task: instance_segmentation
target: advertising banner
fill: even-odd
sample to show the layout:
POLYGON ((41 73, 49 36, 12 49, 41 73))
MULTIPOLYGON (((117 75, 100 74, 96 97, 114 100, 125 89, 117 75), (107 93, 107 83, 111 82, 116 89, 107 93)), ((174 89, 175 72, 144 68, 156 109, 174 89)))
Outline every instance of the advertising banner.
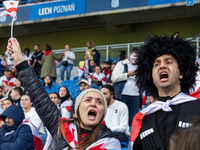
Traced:
POLYGON ((165 4, 176 3, 181 2, 185 2, 185 0, 148 0, 148 6, 156 5, 165 4))
POLYGON ((126 8, 139 7, 143 6, 147 6, 147 0, 85 0, 86 6, 85 11, 86 13, 91 12, 101 11, 110 10, 121 9, 126 8))
POLYGON ((70 15, 81 14, 85 13, 85 0, 68 0, 64 1, 60 1, 38 4, 40 5, 30 5, 29 10, 29 20, 34 20, 47 18, 58 17, 70 15))

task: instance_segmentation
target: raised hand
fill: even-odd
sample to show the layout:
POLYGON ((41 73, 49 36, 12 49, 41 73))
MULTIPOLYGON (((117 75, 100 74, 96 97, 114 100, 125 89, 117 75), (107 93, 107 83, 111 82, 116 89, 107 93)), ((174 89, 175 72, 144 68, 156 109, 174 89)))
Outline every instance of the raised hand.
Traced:
POLYGON ((16 62, 18 64, 24 61, 24 59, 22 55, 20 45, 16 38, 11 39, 11 37, 8 41, 7 50, 8 53, 12 53, 12 57, 16 62))

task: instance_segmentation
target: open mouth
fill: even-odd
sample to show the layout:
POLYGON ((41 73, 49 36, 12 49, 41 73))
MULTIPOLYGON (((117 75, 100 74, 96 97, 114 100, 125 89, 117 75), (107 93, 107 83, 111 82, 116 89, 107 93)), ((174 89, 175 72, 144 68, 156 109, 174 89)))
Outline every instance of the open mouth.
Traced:
POLYGON ((93 110, 90 110, 88 113, 88 118, 91 119, 95 119, 97 112, 93 110))
POLYGON ((167 72, 161 72, 160 75, 160 80, 163 81, 167 80, 169 76, 167 72))

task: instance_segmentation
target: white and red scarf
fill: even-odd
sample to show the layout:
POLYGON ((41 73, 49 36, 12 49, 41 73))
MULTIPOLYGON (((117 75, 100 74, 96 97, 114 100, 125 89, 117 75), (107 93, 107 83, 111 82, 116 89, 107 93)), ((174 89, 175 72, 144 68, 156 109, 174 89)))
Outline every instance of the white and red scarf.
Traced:
POLYGON ((200 71, 197 71, 196 73, 197 75, 195 79, 196 80, 195 83, 194 89, 190 89, 190 96, 195 97, 198 99, 200 99, 200 71))
MULTIPOLYGON (((113 149, 117 150, 121 150, 121 143, 115 138, 103 138, 90 145, 86 150, 113 150, 113 149)), ((75 124, 76 123, 62 123, 61 127, 61 131, 65 139, 70 146, 70 147, 75 148, 78 144, 77 128, 75 124)), ((63 114, 61 115, 66 117, 62 117, 60 121, 61 122, 67 119, 69 119, 70 113, 70 109, 66 109, 69 111, 65 112, 67 114, 63 114)), ((66 150, 69 148, 66 148, 62 150, 66 150)), ((66 105, 67 107, 67 104, 66 105)))
POLYGON ((102 81, 103 86, 104 85, 107 83, 107 79, 105 75, 103 74, 105 73, 101 73, 97 74, 96 72, 94 73, 91 75, 90 74, 90 79, 89 77, 88 81, 90 85, 93 77, 94 78, 98 79, 98 81, 102 81))
POLYGON ((28 125, 31 129, 33 135, 34 145, 34 150, 43 150, 43 147, 41 139, 39 137, 39 132, 37 128, 37 127, 34 126, 29 120, 30 119, 24 119, 20 126, 24 124, 28 125))
MULTIPOLYGON (((86 150, 111 150, 115 149, 116 150, 121 150, 121 143, 115 138, 105 138, 101 139, 90 145, 86 150)), ((61 126, 61 131, 65 139, 68 143, 70 146, 70 147, 74 148, 78 145, 78 141, 77 130, 76 125, 73 123, 63 123, 61 126)), ((61 121, 65 120, 67 118, 62 118, 61 121)), ((67 150, 67 148, 65 149, 67 150)))
POLYGON ((172 111, 172 108, 171 110, 170 105, 176 105, 181 104, 187 102, 196 100, 198 98, 192 97, 181 92, 182 93, 180 93, 172 99, 165 102, 159 101, 157 101, 153 103, 146 108, 136 114, 133 119, 132 124, 132 128, 130 137, 128 146, 128 150, 132 150, 133 148, 134 142, 139 134, 142 124, 142 120, 145 116, 156 112, 160 110, 167 111, 165 112, 172 111))
POLYGON ((107 80, 112 74, 111 69, 110 68, 107 72, 107 76, 106 74, 107 80))
POLYGON ((84 68, 83 68, 79 66, 77 70, 78 76, 81 77, 82 77, 83 73, 85 72, 84 68))
POLYGON ((71 99, 71 98, 67 100, 62 103, 60 109, 61 107, 61 113, 62 117, 67 118, 71 117, 70 116, 70 111, 73 101, 71 99))

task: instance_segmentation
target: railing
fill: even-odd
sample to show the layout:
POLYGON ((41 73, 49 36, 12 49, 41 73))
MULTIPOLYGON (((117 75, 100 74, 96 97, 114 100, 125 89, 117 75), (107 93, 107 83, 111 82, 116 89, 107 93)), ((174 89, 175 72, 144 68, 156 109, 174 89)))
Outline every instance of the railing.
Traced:
MULTIPOLYGON (((119 51, 122 50, 126 50, 127 54, 126 55, 128 58, 130 50, 135 47, 140 47, 145 42, 135 42, 137 43, 132 43, 118 44, 108 45, 96 46, 96 49, 100 52, 101 56, 101 62, 103 62, 103 60, 111 58, 115 58, 119 56, 119 51)), ((75 66, 78 66, 79 61, 83 61, 84 60, 85 52, 87 49, 87 47, 81 47, 79 48, 71 48, 71 49, 75 54, 76 55, 75 66)), ((195 36, 197 37, 193 38, 188 38, 186 39, 190 42, 192 46, 196 46, 197 58, 198 60, 199 56, 199 47, 200 37, 195 36)), ((60 53, 66 49, 59 49, 57 50, 53 50, 53 52, 58 53, 60 53)))

